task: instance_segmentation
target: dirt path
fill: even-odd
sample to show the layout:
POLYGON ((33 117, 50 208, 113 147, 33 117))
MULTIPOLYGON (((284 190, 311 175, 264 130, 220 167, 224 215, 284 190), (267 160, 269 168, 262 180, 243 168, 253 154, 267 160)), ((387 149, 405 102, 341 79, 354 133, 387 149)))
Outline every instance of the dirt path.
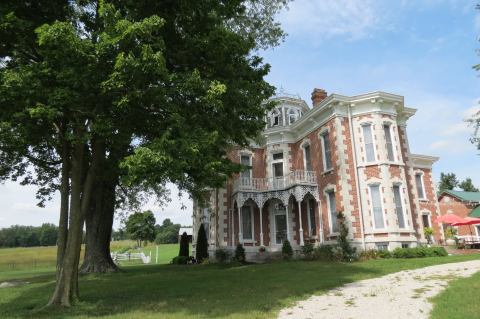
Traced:
POLYGON ((317 319, 321 318, 338 319, 364 319, 384 318, 395 319, 428 318, 432 307, 428 299, 436 295, 446 287, 449 281, 458 277, 469 277, 480 270, 480 260, 466 262, 445 264, 412 270, 398 272, 378 278, 355 282, 330 291, 323 295, 313 296, 306 300, 300 302, 290 308, 283 309, 279 314, 279 318, 304 318, 317 319))

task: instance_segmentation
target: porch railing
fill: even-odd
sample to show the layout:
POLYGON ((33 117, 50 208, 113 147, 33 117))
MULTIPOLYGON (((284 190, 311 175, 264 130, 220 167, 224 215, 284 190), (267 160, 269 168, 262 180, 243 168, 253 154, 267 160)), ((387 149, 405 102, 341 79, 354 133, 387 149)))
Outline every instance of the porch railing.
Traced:
POLYGON ((237 178, 234 182, 233 189, 234 192, 241 191, 256 191, 260 192, 265 191, 279 190, 286 189, 293 186, 298 185, 307 185, 316 186, 317 182, 316 173, 313 171, 296 170, 286 175, 281 177, 261 178, 251 178, 241 177, 237 178))

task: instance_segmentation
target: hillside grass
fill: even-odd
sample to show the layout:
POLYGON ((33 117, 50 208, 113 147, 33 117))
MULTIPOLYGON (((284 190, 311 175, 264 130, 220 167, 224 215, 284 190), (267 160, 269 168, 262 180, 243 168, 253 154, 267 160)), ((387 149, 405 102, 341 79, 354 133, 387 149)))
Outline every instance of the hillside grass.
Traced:
POLYGON ((470 277, 453 280, 448 287, 441 293, 432 299, 433 307, 431 315, 431 319, 455 319, 480 318, 480 305, 477 301, 480 288, 480 272, 470 277))
POLYGON ((0 318, 114 318, 165 318, 169 319, 186 318, 274 318, 281 308, 288 306, 294 302, 353 281, 376 277, 399 271, 452 262, 480 259, 480 255, 469 255, 412 259, 389 259, 350 263, 341 263, 310 261, 277 262, 259 265, 157 265, 125 267, 122 272, 97 276, 85 276, 80 279, 81 302, 71 309, 43 309, 54 287, 54 274, 22 279, 30 283, 17 287, 0 289, 0 318))
MULTIPOLYGON (((38 271, 43 271, 54 270, 56 263, 56 246, 48 247, 36 247, 0 248, 0 279, 5 278, 4 273, 30 273, 38 271)), ((156 244, 150 244, 140 249, 135 249, 136 243, 130 240, 119 241, 111 242, 111 251, 128 252, 139 252, 143 251, 146 255, 152 255, 151 261, 155 264, 156 250, 156 244)), ((179 244, 167 244, 163 245, 159 245, 159 253, 158 264, 164 264, 169 263, 174 256, 178 255, 179 248, 179 244)), ((131 261, 129 262, 120 262, 122 266, 142 264, 142 261, 131 261)), ((81 261, 84 253, 82 245, 81 261)))

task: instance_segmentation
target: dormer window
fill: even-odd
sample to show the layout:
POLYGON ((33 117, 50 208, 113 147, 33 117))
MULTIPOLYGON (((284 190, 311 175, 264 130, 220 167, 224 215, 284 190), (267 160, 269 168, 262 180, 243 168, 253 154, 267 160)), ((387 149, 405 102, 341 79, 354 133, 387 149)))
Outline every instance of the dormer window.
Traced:
POLYGON ((297 119, 297 114, 295 110, 293 109, 291 109, 288 114, 289 122, 289 124, 293 124, 297 119))
POLYGON ((280 122, 280 115, 278 111, 279 110, 274 110, 272 113, 272 126, 278 126, 280 122))

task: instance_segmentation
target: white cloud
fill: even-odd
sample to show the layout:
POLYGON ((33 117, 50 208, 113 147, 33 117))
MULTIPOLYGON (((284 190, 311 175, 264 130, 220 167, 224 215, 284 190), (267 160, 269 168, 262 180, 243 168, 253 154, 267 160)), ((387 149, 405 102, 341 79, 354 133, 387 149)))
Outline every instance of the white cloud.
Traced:
POLYGON ((279 16, 285 31, 293 36, 309 37, 311 41, 326 39, 336 36, 344 36, 351 40, 363 38, 367 36, 369 32, 379 27, 381 20, 374 1, 338 0, 325 0, 321 1, 309 0, 299 0, 290 4, 290 8, 279 16))

